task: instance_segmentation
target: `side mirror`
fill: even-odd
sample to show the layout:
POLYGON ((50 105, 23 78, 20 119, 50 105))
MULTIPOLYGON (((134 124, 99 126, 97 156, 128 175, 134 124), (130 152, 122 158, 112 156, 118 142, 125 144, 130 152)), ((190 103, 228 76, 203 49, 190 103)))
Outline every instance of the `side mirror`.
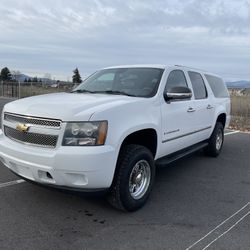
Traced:
POLYGON ((177 86, 179 87, 174 87, 169 90, 168 92, 164 92, 164 97, 165 101, 177 100, 181 100, 190 99, 192 96, 192 91, 187 87, 177 86))

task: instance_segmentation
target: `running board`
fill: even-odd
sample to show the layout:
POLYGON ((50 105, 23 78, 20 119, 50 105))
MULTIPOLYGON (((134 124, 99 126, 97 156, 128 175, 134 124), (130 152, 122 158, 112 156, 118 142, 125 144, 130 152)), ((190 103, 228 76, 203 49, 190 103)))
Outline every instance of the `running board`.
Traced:
POLYGON ((196 144, 187 148, 181 150, 161 158, 157 159, 155 163, 157 167, 162 167, 166 166, 171 163, 182 158, 199 150, 200 150, 205 147, 209 145, 208 144, 207 142, 203 142, 196 144))

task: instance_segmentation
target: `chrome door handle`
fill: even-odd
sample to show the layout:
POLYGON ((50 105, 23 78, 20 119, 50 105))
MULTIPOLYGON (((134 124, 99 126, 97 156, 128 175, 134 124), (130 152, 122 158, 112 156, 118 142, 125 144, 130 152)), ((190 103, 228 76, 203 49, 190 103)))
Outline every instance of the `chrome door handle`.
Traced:
POLYGON ((197 110, 193 109, 195 108, 189 107, 187 111, 187 112, 191 113, 189 112, 195 112, 197 110))
POLYGON ((212 108, 214 107, 209 104, 207 107, 207 109, 214 109, 212 108))

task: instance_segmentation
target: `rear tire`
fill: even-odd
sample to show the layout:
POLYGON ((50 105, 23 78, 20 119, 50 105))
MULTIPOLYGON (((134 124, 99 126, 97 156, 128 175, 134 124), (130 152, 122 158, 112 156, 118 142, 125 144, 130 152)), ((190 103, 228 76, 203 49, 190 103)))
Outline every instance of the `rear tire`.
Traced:
POLYGON ((111 205, 116 208, 121 210, 128 211, 134 211, 139 209, 145 204, 149 197, 152 188, 155 175, 155 166, 153 157, 151 152, 145 147, 138 145, 131 144, 133 145, 127 145, 122 148, 118 159, 116 173, 108 196, 108 200, 111 205))
POLYGON ((206 149, 206 154, 213 157, 217 157, 220 153, 223 145, 224 139, 224 128, 221 122, 217 122, 214 129, 212 134, 208 141, 209 144, 206 149))

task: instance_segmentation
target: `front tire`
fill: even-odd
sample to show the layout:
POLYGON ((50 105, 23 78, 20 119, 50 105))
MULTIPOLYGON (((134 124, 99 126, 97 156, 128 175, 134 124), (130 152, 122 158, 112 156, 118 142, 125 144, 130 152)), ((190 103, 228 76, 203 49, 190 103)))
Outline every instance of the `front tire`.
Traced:
POLYGON ((224 139, 224 128, 221 122, 217 122, 214 129, 212 134, 208 141, 208 146, 206 149, 206 154, 213 157, 217 157, 220 153, 223 145, 224 139))
POLYGON ((151 152, 146 148, 142 146, 138 145, 127 145, 122 148, 118 159, 116 173, 110 191, 108 198, 111 205, 118 209, 128 211, 133 211, 137 210, 143 206, 147 201, 152 188, 155 175, 155 166, 153 157, 151 152))

